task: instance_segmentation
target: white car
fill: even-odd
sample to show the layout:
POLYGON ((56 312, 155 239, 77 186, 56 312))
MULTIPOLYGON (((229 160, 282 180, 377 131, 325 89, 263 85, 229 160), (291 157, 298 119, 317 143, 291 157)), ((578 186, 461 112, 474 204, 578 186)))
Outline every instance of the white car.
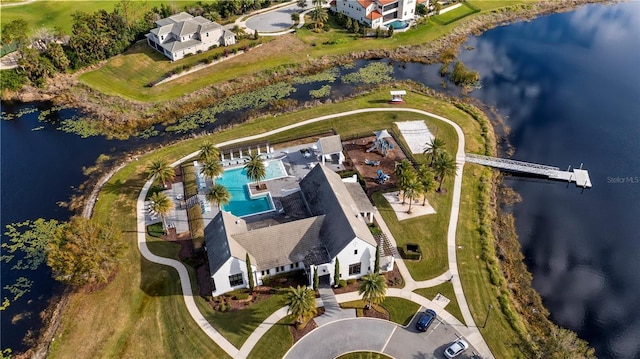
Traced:
POLYGON ((468 349, 469 345, 466 341, 462 339, 457 339, 459 340, 454 341, 450 346, 445 349, 444 353, 445 357, 449 358, 453 358, 457 356, 463 352, 468 349))

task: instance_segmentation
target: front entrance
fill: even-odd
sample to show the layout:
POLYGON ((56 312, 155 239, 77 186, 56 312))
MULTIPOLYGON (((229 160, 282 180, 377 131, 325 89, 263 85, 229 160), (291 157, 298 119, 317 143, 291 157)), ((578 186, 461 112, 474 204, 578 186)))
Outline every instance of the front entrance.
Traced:
POLYGON ((326 274, 326 275, 319 276, 319 286, 324 287, 330 287, 331 283, 331 279, 330 274, 326 274))

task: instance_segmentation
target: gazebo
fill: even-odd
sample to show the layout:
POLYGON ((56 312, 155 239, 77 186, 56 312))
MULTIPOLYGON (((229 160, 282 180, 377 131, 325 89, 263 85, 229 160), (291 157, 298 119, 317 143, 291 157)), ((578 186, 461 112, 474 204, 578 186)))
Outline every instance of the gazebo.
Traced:
POLYGON ((317 149, 316 152, 317 156, 321 157, 322 164, 325 164, 325 161, 332 161, 332 157, 335 155, 337 156, 338 164, 342 163, 345 159, 343 152, 342 142, 339 135, 332 135, 334 136, 323 137, 318 140, 316 144, 317 149))
POLYGON ((390 102, 391 103, 393 104, 398 103, 403 103, 404 101, 403 96, 407 95, 405 90, 393 90, 389 92, 392 98, 390 102))

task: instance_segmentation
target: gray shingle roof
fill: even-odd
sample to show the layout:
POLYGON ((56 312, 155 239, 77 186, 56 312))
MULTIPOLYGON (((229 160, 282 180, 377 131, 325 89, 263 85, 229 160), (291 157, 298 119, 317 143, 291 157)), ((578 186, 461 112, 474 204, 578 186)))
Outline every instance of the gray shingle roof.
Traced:
POLYGON ((233 235, 233 238, 250 253, 255 256, 255 263, 258 270, 263 270, 285 265, 292 263, 303 262, 308 253, 317 248, 321 248, 320 237, 319 233, 326 216, 318 216, 258 229, 243 233, 233 235))
POLYGON ((332 154, 342 152, 343 149, 340 137, 339 135, 332 135, 334 136, 323 137, 318 140, 318 152, 322 155, 332 154))
MULTIPOLYGON (((221 211, 209 224, 205 229, 205 242, 211 273, 215 273, 229 258, 234 257, 244 261, 246 258, 247 251, 233 238, 233 235, 247 231, 246 223, 243 219, 238 218, 227 212, 221 211)), ((250 254, 250 258, 254 264, 256 262, 256 258, 250 254)))
POLYGON ((355 203, 358 210, 362 213, 369 212, 373 212, 375 209, 371 203, 369 199, 359 183, 355 182, 356 183, 344 183, 348 191, 355 203))
POLYGON ((327 215, 320 232, 321 240, 326 247, 331 257, 335 257, 347 244, 357 237, 376 247, 376 242, 364 221, 361 217, 360 212, 340 176, 321 164, 314 167, 300 183, 300 187, 306 202, 314 215, 327 215))

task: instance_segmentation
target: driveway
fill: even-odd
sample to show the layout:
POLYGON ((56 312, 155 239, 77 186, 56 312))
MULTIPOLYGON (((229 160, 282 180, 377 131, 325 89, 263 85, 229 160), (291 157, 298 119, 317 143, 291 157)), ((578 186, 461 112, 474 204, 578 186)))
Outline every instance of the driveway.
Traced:
MULTIPOLYGON (((296 13, 300 13, 301 9, 294 4, 271 11, 255 15, 247 19, 245 24, 247 28, 261 32, 277 32, 289 29, 289 28, 295 24, 291 18, 291 14, 296 13)), ((307 1, 308 5, 305 9, 309 9, 311 5, 311 1, 307 1)))
MULTIPOLYGON (((410 358, 421 359, 444 358, 444 349, 460 336, 454 327, 443 322, 438 318, 431 326, 427 332, 420 332, 415 329, 415 323, 418 319, 417 314, 406 328, 391 322, 370 318, 358 318, 335 321, 320 327, 305 336, 291 348, 284 358, 289 359, 299 358, 318 359, 332 359, 342 354, 353 351, 368 351, 381 352, 396 358, 410 358), (323 350, 318 350, 319 345, 323 350)), ((469 358, 478 351, 471 347, 458 358, 469 358)))

